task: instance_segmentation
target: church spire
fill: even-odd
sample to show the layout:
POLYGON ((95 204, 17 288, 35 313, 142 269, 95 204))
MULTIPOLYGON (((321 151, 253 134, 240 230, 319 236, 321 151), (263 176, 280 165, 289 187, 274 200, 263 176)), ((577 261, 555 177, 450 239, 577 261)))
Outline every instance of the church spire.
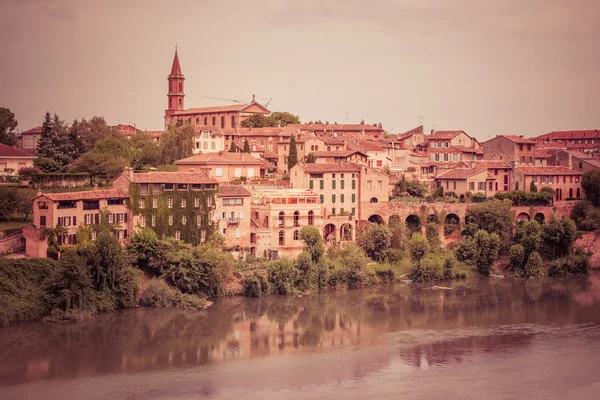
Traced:
POLYGON ((165 114, 165 118, 173 116, 176 111, 184 110, 184 82, 185 78, 182 74, 176 45, 176 49, 171 72, 168 77, 168 107, 165 114))
POLYGON ((182 75, 181 69, 179 61, 177 49, 177 45, 176 44, 176 49, 172 67, 170 76, 171 75, 173 76, 177 76, 182 75))

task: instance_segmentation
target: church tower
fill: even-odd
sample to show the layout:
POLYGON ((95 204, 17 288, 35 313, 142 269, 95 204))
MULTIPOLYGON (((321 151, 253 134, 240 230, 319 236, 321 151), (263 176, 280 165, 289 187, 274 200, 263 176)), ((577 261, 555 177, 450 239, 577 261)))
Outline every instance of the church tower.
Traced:
POLYGON ((168 108, 165 113, 165 117, 169 117, 173 115, 175 111, 184 110, 184 81, 185 79, 182 73, 178 57, 177 48, 176 49, 171 71, 168 77, 168 108))

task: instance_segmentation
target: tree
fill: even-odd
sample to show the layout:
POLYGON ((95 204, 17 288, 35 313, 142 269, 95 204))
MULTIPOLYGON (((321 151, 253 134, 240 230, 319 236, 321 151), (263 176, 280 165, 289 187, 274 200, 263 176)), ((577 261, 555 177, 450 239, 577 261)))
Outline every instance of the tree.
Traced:
POLYGON ((524 263, 526 258, 525 255, 525 251, 524 247, 520 244, 515 244, 510 247, 509 255, 510 269, 514 272, 521 274, 524 268, 524 263))
MULTIPOLYGON (((514 218, 514 212, 510 201, 502 201, 494 199, 492 200, 472 205, 467 209, 466 216, 467 224, 465 228, 470 224, 478 230, 482 229, 490 233, 495 233, 499 235, 504 246, 509 245, 512 237, 513 224, 514 218)), ((474 234, 475 229, 468 230, 474 234)), ((504 248, 508 251, 508 247, 504 248)))
POLYGON ((527 259, 531 253, 538 250, 540 245, 542 241, 542 230, 540 225, 536 220, 532 220, 523 223, 520 225, 516 235, 515 236, 515 240, 523 246, 525 259, 527 259))
POLYGON ((595 168, 583 174, 581 183, 586 199, 590 201, 595 207, 600 207, 600 169, 595 168))
POLYGON ((52 305, 68 312, 71 308, 84 309, 91 293, 92 285, 84 260, 73 251, 67 251, 62 255, 57 267, 52 274, 44 284, 44 290, 52 300, 52 305))
POLYGON ((166 131, 161 136, 159 147, 163 164, 171 165, 176 161, 184 158, 189 157, 193 154, 195 132, 194 127, 188 123, 181 126, 174 126, 170 125, 166 131))
POLYGON ((14 114, 8 108, 0 107, 0 142, 9 146, 15 146, 18 141, 16 135, 14 131, 18 124, 14 114))
POLYGON ((316 155, 314 153, 310 152, 307 156, 305 161, 307 164, 310 163, 315 163, 316 161, 316 155))
POLYGON ((304 226, 300 231, 300 239, 304 241, 307 251, 310 255, 313 262, 317 263, 321 261, 325 250, 324 242, 319 229, 314 226, 304 226))
POLYGON ((407 185, 407 190, 408 194, 414 197, 424 197, 427 192, 428 189, 427 189, 426 185, 416 180, 411 180, 413 181, 409 181, 405 184, 407 185))
POLYGON ((232 140, 231 143, 229 151, 230 152, 234 153, 238 151, 237 145, 236 144, 234 140, 232 140))
POLYGON ((0 221, 4 221, 9 219, 12 215, 16 213, 19 207, 20 199, 18 194, 16 188, 0 187, 0 221))
POLYGON ((515 191, 519 191, 519 181, 517 181, 515 185, 515 191))
POLYGON ((248 128, 250 127, 255 128, 259 128, 266 127, 270 126, 270 122, 269 118, 262 114, 253 114, 241 122, 240 126, 243 127, 248 128))
POLYGON ((125 167, 130 166, 132 162, 132 158, 129 145, 124 138, 114 138, 110 137, 97 142, 93 150, 83 154, 70 169, 72 172, 83 172, 88 173, 90 177, 101 176, 115 177, 122 173, 125 167))
POLYGON ((244 141, 244 145, 243 152, 245 153, 249 153, 251 152, 249 142, 247 138, 245 138, 244 141))
POLYGON ((73 145, 70 139, 67 126, 56 113, 52 119, 49 112, 47 112, 42 126, 42 130, 38 144, 38 157, 33 163, 44 172, 62 172, 73 160, 73 145))
POLYGON ((376 261, 381 261, 385 260, 387 252, 386 252, 390 245, 392 236, 390 231, 384 224, 368 224, 358 238, 358 243, 370 258, 376 261))
POLYGON ((456 255, 457 260, 473 264, 477 256, 477 245, 474 239, 474 235, 470 235, 464 237, 454 249, 455 257, 456 255))
POLYGON ((137 133, 130 137, 128 141, 130 149, 131 165, 134 169, 138 170, 148 165, 155 167, 159 165, 160 155, 160 151, 157 142, 144 132, 138 131, 137 133))
POLYGON ((432 249, 439 249, 441 245, 441 241, 439 233, 440 227, 439 223, 431 222, 426 225, 426 237, 432 249))
POLYGON ((477 254, 475 258, 475 264, 480 274, 484 276, 489 276, 493 265, 497 258, 500 246, 500 239, 499 235, 495 233, 490 234, 486 231, 480 230, 475 234, 474 239, 477 250, 477 254))
POLYGON ((544 254, 548 259, 553 259, 567 255, 571 252, 574 243, 578 236, 576 226, 574 221, 568 218, 559 219, 554 215, 552 215, 548 221, 543 227, 541 237, 544 243, 544 254))
POLYGON ((530 184, 530 192, 537 192, 537 188, 534 181, 532 180, 530 184))
POLYGON ((429 243, 426 238, 425 238, 419 233, 414 233, 409 241, 408 246, 409 244, 409 249, 412 261, 416 264, 420 263, 421 259, 429 252, 430 247, 429 243))
POLYGON ((390 247, 394 249, 403 250, 405 249, 407 242, 408 230, 405 223, 399 219, 395 220, 391 220, 389 224, 389 229, 392 235, 391 240, 390 247))
POLYGON ((296 143, 295 137, 293 134, 290 139, 288 158, 288 170, 290 170, 298 163, 298 159, 296 143))
POLYGON ((533 251, 529 256, 525 265, 524 270, 524 276, 526 277, 539 276, 541 273, 542 259, 540 255, 537 251, 533 251))
POLYGON ((269 122, 268 126, 279 127, 284 127, 290 124, 301 124, 299 117, 288 112, 273 112, 268 118, 269 122))
POLYGON ((592 203, 588 199, 584 199, 577 202, 573 208, 571 213, 571 217, 576 223, 577 227, 581 230, 587 231, 591 231, 600 230, 600 208, 594 207, 592 203))
POLYGON ((403 174, 401 179, 399 183, 397 184, 399 193, 402 194, 407 192, 407 184, 405 175, 403 174))

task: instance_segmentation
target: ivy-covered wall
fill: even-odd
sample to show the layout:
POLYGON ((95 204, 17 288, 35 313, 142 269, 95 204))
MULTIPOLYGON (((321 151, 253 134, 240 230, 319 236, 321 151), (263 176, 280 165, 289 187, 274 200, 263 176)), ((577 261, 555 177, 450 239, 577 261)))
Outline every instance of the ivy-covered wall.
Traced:
POLYGON ((149 193, 142 195, 138 184, 130 183, 128 206, 134 216, 144 216, 146 221, 146 227, 153 229, 159 237, 166 236, 175 237, 177 231, 181 232, 180 240, 196 245, 201 242, 201 232, 206 231, 205 241, 210 240, 215 232, 217 225, 211 221, 211 215, 215 208, 217 190, 196 190, 186 189, 178 189, 176 184, 173 190, 165 190, 165 185, 161 184, 161 193, 154 195, 152 185, 149 185, 149 193), (168 207, 168 198, 173 198, 173 207, 168 207), (154 198, 158 199, 157 208, 152 207, 154 198), (140 201, 143 197, 145 201, 144 208, 140 208, 140 201), (152 215, 156 216, 156 225, 152 226, 152 215), (196 223, 198 215, 202 216, 200 226, 196 223), (195 207, 195 198, 199 198, 199 207, 195 207), (186 207, 181 207, 182 199, 186 199, 186 207), (169 225, 169 216, 173 216, 173 224, 169 225), (182 216, 186 216, 186 225, 182 224, 182 216))

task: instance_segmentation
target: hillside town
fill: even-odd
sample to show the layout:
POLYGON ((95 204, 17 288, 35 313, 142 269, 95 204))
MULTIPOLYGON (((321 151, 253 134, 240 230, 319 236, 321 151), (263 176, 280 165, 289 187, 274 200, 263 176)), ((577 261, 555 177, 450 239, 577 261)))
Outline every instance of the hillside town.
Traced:
MULTIPOLYGON (((27 257, 47 257, 49 238, 41 233, 46 229, 62 228, 56 240, 59 246, 75 245, 78 227, 98 223, 100 212, 106 211, 121 244, 128 244, 133 232, 148 226, 160 234, 194 244, 205 242, 216 233, 223 236, 226 248, 238 258, 248 256, 272 259, 297 257, 305 247, 298 234, 303 226, 316 226, 327 243, 354 242, 360 230, 370 223, 388 223, 389 218, 400 217, 394 209, 403 204, 417 210, 419 203, 467 204, 515 191, 536 192, 544 188, 551 189, 553 200, 549 206, 562 207, 582 198, 581 174, 600 167, 600 130, 556 131, 529 138, 513 134, 500 134, 482 143, 461 129, 425 131, 422 125, 402 133, 389 132, 379 123, 289 123, 257 128, 246 122, 275 114, 254 99, 244 104, 195 108, 185 108, 185 80, 176 50, 168 80, 167 107, 164 114, 164 130, 140 132, 132 125, 116 125, 111 128, 129 139, 140 133, 160 143, 170 126, 192 126, 194 134, 189 157, 174 160, 175 171, 142 171, 128 166, 106 187, 56 193, 39 189, 33 203, 32 225, 23 228, 27 257)), ((33 166, 42 136, 42 126, 20 132, 17 146, 0 145, 0 166, 6 180, 33 166)), ((405 221, 416 220, 419 229, 425 229, 424 217, 414 210, 405 221)), ((533 220, 534 216, 524 211, 517 216, 519 221, 533 220)), ((461 224, 460 213, 451 213, 450 222, 461 224)))

